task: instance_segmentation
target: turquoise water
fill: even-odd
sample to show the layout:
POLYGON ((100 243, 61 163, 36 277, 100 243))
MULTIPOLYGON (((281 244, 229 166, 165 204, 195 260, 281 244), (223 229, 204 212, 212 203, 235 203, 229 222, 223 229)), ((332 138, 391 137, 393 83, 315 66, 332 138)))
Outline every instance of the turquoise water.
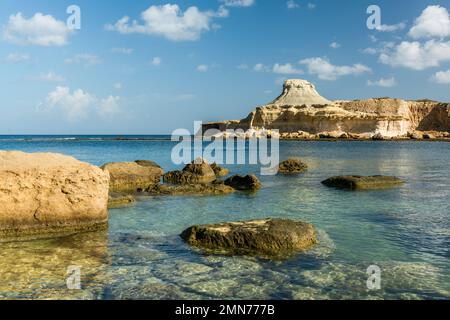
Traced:
MULTIPOLYGON (((110 210, 110 230, 56 239, 0 244, 0 297, 23 298, 140 299, 411 299, 450 299, 450 172, 448 164, 450 157, 450 144, 443 142, 349 142, 280 142, 281 158, 300 157, 311 167, 307 173, 298 177, 262 176, 263 189, 252 195, 241 193, 216 197, 155 197, 144 199, 133 206, 110 210), (291 218, 313 223, 319 231, 320 244, 312 250, 285 261, 272 261, 250 257, 209 256, 186 246, 177 235, 190 225, 267 217, 291 218), (399 176, 408 182, 401 188, 389 190, 350 192, 326 188, 319 182, 329 177, 342 174, 378 174, 399 176), (67 290, 65 282, 67 269, 69 265, 81 266, 82 290, 67 290), (372 265, 381 267, 381 290, 371 291, 367 289, 367 268, 372 265)), ((0 137, 0 149, 33 152, 60 152, 97 165, 107 162, 151 159, 163 166, 166 171, 179 168, 169 160, 173 143, 160 137, 148 137, 144 140, 117 141, 106 137, 85 137, 73 140, 68 137, 11 137, 0 137)), ((259 166, 227 166, 234 173, 259 173, 259 166)))

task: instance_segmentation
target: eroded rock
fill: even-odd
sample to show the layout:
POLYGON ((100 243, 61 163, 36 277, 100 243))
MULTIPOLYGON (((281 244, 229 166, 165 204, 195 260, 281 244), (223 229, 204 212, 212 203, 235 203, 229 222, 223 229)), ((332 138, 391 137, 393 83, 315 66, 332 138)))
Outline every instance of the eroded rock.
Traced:
POLYGON ((404 181, 396 177, 387 176, 383 176, 340 176, 332 177, 322 182, 326 186, 339 188, 346 189, 377 189, 390 188, 397 187, 405 183, 404 181))
POLYGON ((307 171, 308 167, 305 163, 300 160, 301 159, 290 158, 280 163, 279 166, 278 173, 281 174, 287 174, 285 175, 294 174, 299 174, 304 172, 307 171))
POLYGON ((235 175, 225 180, 225 185, 229 186, 237 190, 242 191, 255 191, 261 188, 261 184, 258 178, 254 175, 240 176, 242 175, 235 175))
POLYGON ((216 175, 214 171, 211 167, 205 160, 201 159, 197 159, 190 164, 186 165, 182 171, 174 171, 164 174, 163 178, 164 182, 178 184, 205 184, 210 183, 216 180, 216 175))

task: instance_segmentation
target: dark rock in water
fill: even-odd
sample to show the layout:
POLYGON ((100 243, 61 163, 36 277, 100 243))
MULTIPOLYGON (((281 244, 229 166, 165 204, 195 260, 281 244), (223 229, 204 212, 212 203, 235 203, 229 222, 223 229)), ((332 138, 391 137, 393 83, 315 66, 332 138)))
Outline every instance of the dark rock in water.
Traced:
POLYGON ((317 243, 315 228, 310 224, 291 220, 273 219, 268 219, 238 222, 222 223, 217 224, 193 226, 187 229, 180 235, 183 240, 192 246, 209 250, 218 251, 234 254, 241 254, 260 255, 282 257, 286 257, 295 252, 305 250, 317 243))
POLYGON ((202 159, 198 159, 189 164, 181 171, 174 171, 166 173, 163 177, 164 182, 178 184, 205 184, 210 183, 216 180, 216 175, 211 167, 207 162, 202 159))
POLYGON ((219 164, 213 163, 211 166, 211 168, 214 172, 217 177, 223 177, 228 175, 229 174, 229 170, 218 165, 219 164))
POLYGON ((128 205, 133 204, 136 200, 132 195, 112 192, 114 193, 109 194, 108 204, 108 208, 116 208, 128 205))
POLYGON ((135 162, 119 162, 117 163, 108 163, 102 166, 101 168, 108 171, 110 175, 110 192, 134 192, 144 190, 151 186, 159 184, 164 171, 158 165, 154 166, 150 165, 150 161, 144 165, 141 165, 135 162))
POLYGON ((254 175, 249 175, 245 176, 235 175, 235 176, 228 178, 230 179, 225 180, 225 185, 227 185, 237 190, 242 191, 253 191, 257 190, 261 188, 261 184, 257 177, 254 175))
POLYGON ((235 189, 225 185, 224 183, 214 183, 210 184, 191 184, 169 185, 159 185, 145 191, 150 195, 172 196, 195 195, 203 196, 216 195, 224 195, 229 194, 235 192, 235 189))
POLYGON ((327 186, 339 188, 350 189, 379 189, 396 187, 401 185, 405 182, 397 177, 383 176, 337 176, 327 179, 321 183, 327 186))
POLYGON ((298 159, 291 158, 280 163, 279 166, 278 173, 281 174, 299 174, 304 172, 307 170, 308 166, 300 160, 298 159))
POLYGON ((150 160, 137 160, 134 162, 141 166, 148 167, 155 167, 160 168, 162 167, 155 162, 150 160))

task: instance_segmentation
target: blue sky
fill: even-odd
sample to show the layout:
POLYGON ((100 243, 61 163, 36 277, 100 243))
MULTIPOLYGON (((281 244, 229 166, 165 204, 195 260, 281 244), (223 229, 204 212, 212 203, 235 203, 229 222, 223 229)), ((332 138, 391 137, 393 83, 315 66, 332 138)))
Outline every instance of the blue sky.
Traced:
POLYGON ((425 98, 450 101, 450 20, 448 16, 450 1, 407 1, 243 0, 152 1, 22 0, 2 0, 0 4, 0 134, 166 134, 177 128, 192 128, 194 120, 207 121, 244 118, 254 107, 271 101, 279 94, 284 78, 304 78, 314 83, 322 95, 330 99, 350 99, 386 96, 412 99, 425 98), (66 28, 67 7, 74 4, 81 8, 81 29, 73 31, 66 28), (368 30, 366 23, 368 6, 374 4, 381 8, 381 25, 377 30, 368 30), (126 23, 121 20, 124 16, 130 17, 126 23))

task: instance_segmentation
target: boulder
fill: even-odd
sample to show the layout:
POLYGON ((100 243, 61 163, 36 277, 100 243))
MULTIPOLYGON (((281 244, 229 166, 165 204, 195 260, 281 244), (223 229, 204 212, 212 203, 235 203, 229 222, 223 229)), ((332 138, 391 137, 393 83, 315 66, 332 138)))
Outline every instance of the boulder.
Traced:
POLYGON ((163 174, 163 170, 157 165, 150 161, 143 163, 141 159, 140 163, 134 162, 124 162, 108 163, 102 166, 102 169, 107 170, 110 175, 110 192, 132 192, 144 190, 159 183, 163 174))
POLYGON ((300 160, 298 159, 291 158, 284 161, 279 164, 278 173, 281 174, 299 174, 304 172, 307 170, 308 166, 300 160))
POLYGON ((181 171, 174 171, 166 173, 163 177, 164 182, 178 184, 205 184, 210 183, 216 180, 216 175, 214 171, 211 167, 204 159, 198 159, 185 166, 185 168, 181 171))
POLYGON ((332 177, 322 182, 325 186, 347 189, 376 189, 389 188, 396 187, 401 185, 405 182, 397 177, 385 176, 335 176, 337 177, 332 177))
POLYGON ((305 250, 317 243, 315 228, 310 224, 297 221, 277 219, 270 219, 269 219, 202 225, 193 226, 187 229, 181 234, 181 238, 190 245, 199 248, 216 251, 222 251, 233 254, 251 254, 284 257, 288 256, 292 253, 305 250))
POLYGON ((72 157, 50 153, 36 153, 32 154, 15 151, 0 151, 0 237, 4 238, 37 237, 102 229, 106 228, 108 219, 107 205, 108 201, 109 173, 95 166, 81 162, 72 157))
POLYGON ((214 172, 217 178, 218 177, 223 177, 228 175, 229 174, 229 170, 220 166, 215 163, 214 162, 211 166, 211 168, 214 172))
POLYGON ((237 190, 242 191, 253 191, 257 190, 261 188, 261 184, 258 178, 254 175, 249 175, 245 176, 235 175, 226 180, 225 181, 225 185, 229 186, 237 190))

